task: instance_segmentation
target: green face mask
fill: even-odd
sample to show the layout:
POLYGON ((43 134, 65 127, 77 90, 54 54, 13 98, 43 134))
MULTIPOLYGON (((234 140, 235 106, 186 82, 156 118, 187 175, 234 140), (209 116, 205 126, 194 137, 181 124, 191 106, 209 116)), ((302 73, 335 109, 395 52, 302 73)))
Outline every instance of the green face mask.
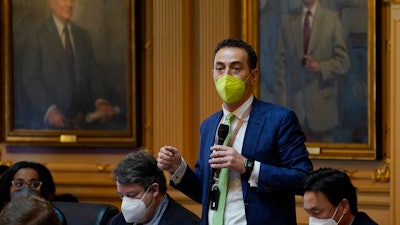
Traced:
POLYGON ((226 74, 222 76, 215 82, 217 92, 223 100, 224 102, 229 103, 235 103, 240 100, 243 96, 245 92, 245 84, 250 76, 247 77, 244 81, 239 78, 226 74))

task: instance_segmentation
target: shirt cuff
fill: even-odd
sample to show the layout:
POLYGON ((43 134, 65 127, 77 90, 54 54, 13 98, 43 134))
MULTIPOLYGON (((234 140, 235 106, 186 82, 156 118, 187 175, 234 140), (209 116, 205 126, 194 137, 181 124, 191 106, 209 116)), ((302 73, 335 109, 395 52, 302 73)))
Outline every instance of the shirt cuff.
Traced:
POLYGON ((257 161, 255 161, 254 167, 249 179, 248 182, 250 185, 250 187, 258 187, 258 181, 260 169, 261 163, 257 161))
POLYGON ((102 103, 110 104, 109 103, 107 100, 100 98, 96 100, 95 103, 95 107, 97 107, 97 104, 102 103))
POLYGON ((170 180, 176 185, 180 183, 185 172, 187 167, 187 164, 185 160, 181 156, 182 161, 180 165, 176 171, 170 176, 170 180))
POLYGON ((54 108, 57 108, 55 104, 54 104, 50 106, 47 110, 43 119, 43 122, 46 123, 47 123, 48 115, 50 111, 54 108))

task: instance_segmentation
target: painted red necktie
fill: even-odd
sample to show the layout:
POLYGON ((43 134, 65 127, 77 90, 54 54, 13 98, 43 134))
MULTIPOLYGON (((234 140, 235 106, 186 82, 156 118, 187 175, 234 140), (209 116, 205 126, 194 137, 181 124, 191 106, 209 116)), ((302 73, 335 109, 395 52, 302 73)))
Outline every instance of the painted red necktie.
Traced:
POLYGON ((304 22, 303 31, 303 53, 306 54, 308 53, 308 47, 311 33, 310 18, 311 12, 307 10, 304 22))

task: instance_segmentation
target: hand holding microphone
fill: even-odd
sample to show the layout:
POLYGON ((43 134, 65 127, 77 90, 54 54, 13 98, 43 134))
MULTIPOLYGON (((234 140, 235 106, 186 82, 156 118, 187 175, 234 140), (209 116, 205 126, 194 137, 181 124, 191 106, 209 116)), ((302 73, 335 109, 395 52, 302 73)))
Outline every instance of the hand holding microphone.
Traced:
MULTIPOLYGON (((218 188, 218 183, 216 182, 217 170, 216 168, 212 168, 210 177, 211 189, 209 190, 210 196, 210 207, 213 211, 218 209, 218 204, 220 193, 219 186, 218 188)), ((217 145, 223 145, 228 135, 230 129, 228 125, 224 124, 220 124, 217 133, 217 145)))
POLYGON ((226 138, 228 136, 229 130, 230 129, 228 125, 224 124, 220 124, 217 132, 217 144, 219 145, 223 145, 226 138))
MULTIPOLYGON (((230 127, 229 126, 229 125, 224 124, 220 124, 217 131, 217 139, 215 144, 218 145, 223 145, 228 135, 230 127)), ((216 150, 213 150, 211 153, 211 159, 210 164, 216 163, 217 164, 219 163, 214 161, 218 160, 217 159, 221 160, 221 158, 220 157, 212 158, 216 156, 215 155, 216 150)))

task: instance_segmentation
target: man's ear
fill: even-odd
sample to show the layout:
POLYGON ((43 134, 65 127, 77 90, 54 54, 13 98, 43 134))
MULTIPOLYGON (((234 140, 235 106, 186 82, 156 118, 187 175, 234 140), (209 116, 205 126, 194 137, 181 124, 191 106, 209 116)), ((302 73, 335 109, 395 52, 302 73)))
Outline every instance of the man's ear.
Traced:
POLYGON ((345 198, 339 203, 339 205, 342 209, 342 214, 346 214, 347 212, 351 211, 350 205, 349 201, 345 198))
POLYGON ((253 86, 256 82, 259 76, 259 70, 257 67, 255 70, 254 68, 251 72, 251 84, 253 84, 253 86))
POLYGON ((151 187, 150 191, 153 192, 153 197, 156 197, 159 193, 159 184, 157 183, 153 183, 151 187))

